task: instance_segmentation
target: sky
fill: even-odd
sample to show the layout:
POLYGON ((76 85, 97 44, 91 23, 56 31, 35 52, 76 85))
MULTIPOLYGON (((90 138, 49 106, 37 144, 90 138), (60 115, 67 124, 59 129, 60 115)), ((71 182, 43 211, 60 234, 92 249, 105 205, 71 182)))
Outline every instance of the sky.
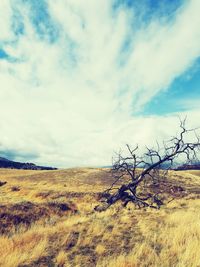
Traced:
POLYGON ((111 164, 113 153, 122 149, 126 143, 134 146, 135 144, 151 146, 155 141, 165 139, 178 133, 179 125, 179 117, 184 118, 186 115, 188 128, 200 126, 200 4, 200 0, 9 0, 0 0, 0 155, 13 160, 33 162, 42 165, 62 167, 91 166, 106 166, 111 164))

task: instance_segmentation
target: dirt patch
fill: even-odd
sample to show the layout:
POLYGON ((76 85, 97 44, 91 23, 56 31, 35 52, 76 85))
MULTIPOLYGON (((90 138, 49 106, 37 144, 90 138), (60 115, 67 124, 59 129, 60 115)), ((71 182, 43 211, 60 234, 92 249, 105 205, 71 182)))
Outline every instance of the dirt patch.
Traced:
POLYGON ((51 202, 43 203, 21 202, 21 203, 6 205, 0 205, 0 222, 1 220, 0 229, 0 233, 3 234, 7 234, 13 230, 14 230, 20 225, 28 226, 32 224, 32 223, 40 220, 44 218, 49 218, 52 216, 56 215, 61 217, 62 216, 66 216, 70 214, 77 213, 77 209, 75 204, 70 202, 70 203, 51 202))
POLYGON ((169 195, 173 195, 175 197, 182 197, 187 194, 187 192, 186 188, 182 185, 178 185, 172 182, 170 182, 166 180, 167 181, 159 181, 159 182, 155 184, 151 184, 149 187, 152 192, 155 193, 159 194, 166 193, 169 195))
POLYGON ((11 189, 11 191, 15 192, 20 191, 20 187, 16 186, 12 186, 11 189))

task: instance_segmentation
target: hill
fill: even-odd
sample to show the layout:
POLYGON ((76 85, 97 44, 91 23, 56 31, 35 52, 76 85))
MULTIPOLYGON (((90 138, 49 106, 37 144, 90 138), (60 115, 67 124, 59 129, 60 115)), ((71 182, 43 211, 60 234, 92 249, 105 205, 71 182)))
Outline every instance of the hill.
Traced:
POLYGON ((184 164, 176 168, 175 170, 200 170, 200 163, 195 163, 197 164, 184 164))
POLYGON ((33 163, 26 163, 18 162, 6 159, 7 158, 0 157, 0 168, 4 168, 21 169, 38 170, 56 170, 57 168, 48 167, 42 166, 38 166, 33 163))

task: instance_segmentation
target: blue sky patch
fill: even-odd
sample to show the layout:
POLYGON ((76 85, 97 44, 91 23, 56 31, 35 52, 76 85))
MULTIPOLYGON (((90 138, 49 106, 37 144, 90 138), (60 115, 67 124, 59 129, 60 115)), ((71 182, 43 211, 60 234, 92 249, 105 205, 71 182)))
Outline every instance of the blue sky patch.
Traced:
MULTIPOLYGON (((132 10, 135 16, 133 17, 138 21, 137 26, 141 27, 146 25, 155 19, 160 21, 160 22, 164 21, 165 22, 171 20, 175 17, 176 13, 176 12, 185 2, 185 0, 139 0, 141 1, 135 0, 115 0, 113 4, 113 10, 116 11, 122 7, 126 7, 129 11, 132 10)), ((135 20, 134 22, 133 26, 135 24, 135 20)))
POLYGON ((9 55, 2 49, 0 49, 0 59, 8 59, 9 57, 9 55))
POLYGON ((53 21, 49 14, 48 9, 48 5, 45 0, 34 0, 36 1, 30 0, 24 0, 23 2, 29 6, 30 10, 29 9, 30 15, 30 19, 33 25, 36 32, 41 39, 46 40, 51 43, 55 43, 59 36, 59 29, 58 25, 56 25, 55 21, 53 21))
POLYGON ((199 58, 188 71, 177 78, 174 81, 169 87, 168 89, 157 94, 150 102, 146 104, 142 111, 138 114, 143 115, 159 115, 170 114, 170 113, 186 111, 189 107, 186 104, 195 101, 200 100, 200 60, 199 58))
POLYGON ((6 60, 13 63, 19 61, 17 59, 9 55, 4 49, 0 48, 0 60, 6 60))
POLYGON ((17 9, 13 9, 12 24, 12 28, 15 35, 18 36, 23 35, 25 30, 23 19, 22 15, 21 14, 17 9))

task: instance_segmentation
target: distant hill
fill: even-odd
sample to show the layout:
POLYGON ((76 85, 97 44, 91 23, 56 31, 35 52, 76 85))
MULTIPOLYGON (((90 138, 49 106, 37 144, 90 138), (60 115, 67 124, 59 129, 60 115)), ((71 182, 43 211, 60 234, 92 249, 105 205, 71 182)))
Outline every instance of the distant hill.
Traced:
POLYGON ((35 170, 56 170, 57 168, 41 166, 38 166, 33 163, 25 163, 13 161, 2 157, 0 157, 0 168, 5 168, 18 169, 35 170))
POLYGON ((9 162, 11 161, 5 158, 1 157, 0 156, 0 161, 4 161, 9 162))
POLYGON ((196 163, 198 164, 184 164, 174 169, 177 170, 200 170, 200 163, 196 163))

